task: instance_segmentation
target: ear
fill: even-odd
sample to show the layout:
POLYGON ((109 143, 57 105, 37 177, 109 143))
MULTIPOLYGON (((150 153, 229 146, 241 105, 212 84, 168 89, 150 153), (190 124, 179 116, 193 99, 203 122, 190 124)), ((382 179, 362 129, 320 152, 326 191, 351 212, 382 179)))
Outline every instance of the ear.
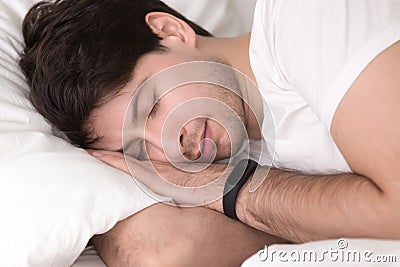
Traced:
POLYGON ((164 39, 168 37, 174 37, 179 38, 180 41, 192 47, 196 47, 196 40, 197 40, 195 31, 184 21, 178 18, 167 13, 161 12, 152 12, 147 14, 145 18, 146 22, 149 26, 153 32, 155 34, 164 39))

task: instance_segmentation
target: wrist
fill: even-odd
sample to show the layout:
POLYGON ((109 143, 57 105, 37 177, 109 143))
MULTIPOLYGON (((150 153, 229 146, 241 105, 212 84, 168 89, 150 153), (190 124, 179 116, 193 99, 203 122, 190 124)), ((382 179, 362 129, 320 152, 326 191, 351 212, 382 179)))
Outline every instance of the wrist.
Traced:
POLYGON ((236 211, 238 219, 242 222, 246 224, 248 224, 249 218, 249 200, 250 196, 249 185, 252 178, 251 176, 240 191, 239 191, 236 204, 236 211))
POLYGON ((250 184, 253 177, 250 177, 249 179, 243 187, 239 192, 238 197, 236 210, 239 220, 247 225, 266 233, 275 234, 271 231, 270 222, 266 219, 271 217, 269 216, 270 207, 267 205, 270 203, 269 194, 265 189, 269 187, 268 184, 269 184, 266 179, 263 183, 263 187, 256 190, 257 191, 250 192, 250 184))
POLYGON ((224 213, 229 217, 236 220, 240 220, 237 214, 237 209, 246 210, 246 208, 242 209, 246 205, 247 201, 245 200, 247 195, 245 190, 241 189, 248 188, 249 182, 254 174, 254 173, 259 166, 257 162, 253 160, 249 159, 243 159, 238 162, 231 173, 229 175, 224 187, 223 206, 224 213), (242 190, 242 194, 240 198, 239 196, 242 190))

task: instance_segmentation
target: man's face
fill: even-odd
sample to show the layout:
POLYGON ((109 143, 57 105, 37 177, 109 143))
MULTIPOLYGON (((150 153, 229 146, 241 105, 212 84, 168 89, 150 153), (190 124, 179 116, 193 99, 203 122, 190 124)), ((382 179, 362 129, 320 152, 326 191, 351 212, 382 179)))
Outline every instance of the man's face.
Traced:
MULTIPOLYGON (((173 161, 192 160, 216 161, 228 158, 238 152, 246 135, 243 129, 245 122, 245 115, 242 99, 231 91, 219 86, 207 83, 193 83, 175 88, 162 95, 158 95, 157 86, 140 88, 146 92, 140 94, 137 103, 138 107, 131 107, 133 110, 142 106, 153 106, 149 116, 141 117, 139 121, 146 121, 143 125, 143 135, 132 137, 132 140, 124 140, 125 145, 132 145, 129 151, 134 151, 134 156, 140 158, 166 162, 173 161), (236 117, 230 115, 222 116, 215 111, 210 111, 210 105, 197 103, 198 98, 207 99, 215 103, 224 103, 236 113, 236 117), (190 105, 190 101, 194 101, 192 106, 199 115, 182 120, 182 116, 187 114, 182 107, 190 105), (154 103, 154 99, 160 99, 154 103)), ((127 128, 141 127, 137 124, 125 122, 125 129, 124 124, 125 115, 133 97, 138 91, 143 82, 157 73, 175 65, 201 59, 201 55, 185 55, 170 51, 161 53, 154 53, 146 55, 138 62, 133 79, 123 89, 119 95, 100 108, 94 111, 91 117, 91 125, 99 136, 103 137, 93 148, 114 151, 122 150, 123 145, 123 131, 132 130, 127 128)))

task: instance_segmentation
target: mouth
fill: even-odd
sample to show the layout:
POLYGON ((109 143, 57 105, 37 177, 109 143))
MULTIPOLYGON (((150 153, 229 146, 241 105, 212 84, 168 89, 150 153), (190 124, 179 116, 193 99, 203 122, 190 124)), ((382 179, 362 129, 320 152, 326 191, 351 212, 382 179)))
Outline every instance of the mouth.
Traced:
POLYGON ((206 159, 210 159, 213 155, 214 145, 212 130, 208 122, 208 120, 205 121, 204 131, 201 139, 200 140, 201 158, 206 159))

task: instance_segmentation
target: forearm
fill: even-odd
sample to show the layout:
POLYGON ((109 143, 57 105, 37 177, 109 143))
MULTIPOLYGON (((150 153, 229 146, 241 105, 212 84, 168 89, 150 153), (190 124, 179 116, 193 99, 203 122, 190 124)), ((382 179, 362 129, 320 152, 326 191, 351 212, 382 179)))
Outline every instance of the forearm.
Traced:
POLYGON ((245 187, 240 191, 237 210, 239 218, 247 224, 263 231, 297 242, 342 237, 360 237, 395 238, 399 231, 398 227, 390 223, 394 209, 388 208, 389 202, 384 193, 370 180, 364 177, 353 174, 345 174, 318 176, 303 175, 298 173, 271 169, 267 178, 258 190, 252 193, 245 187))

